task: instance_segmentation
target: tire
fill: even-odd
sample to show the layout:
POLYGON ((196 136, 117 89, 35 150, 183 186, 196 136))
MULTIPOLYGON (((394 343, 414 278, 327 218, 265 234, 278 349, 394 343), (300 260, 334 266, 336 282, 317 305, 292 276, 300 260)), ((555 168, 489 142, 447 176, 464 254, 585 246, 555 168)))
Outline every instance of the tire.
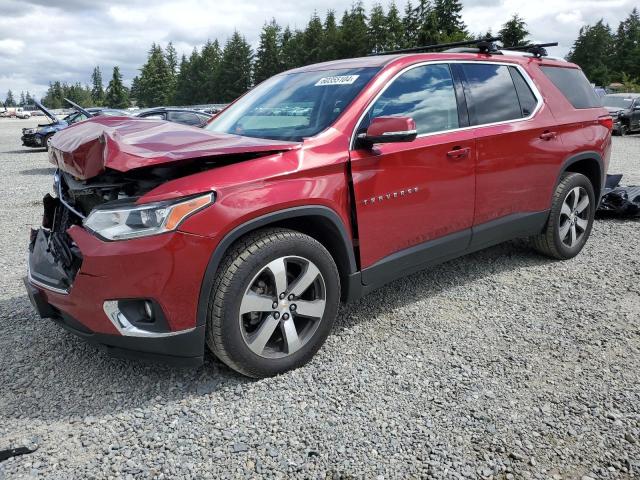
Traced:
POLYGON ((206 335, 207 345, 214 355, 231 368, 249 377, 262 378, 276 375, 299 367, 309 362, 325 341, 334 323, 340 298, 340 278, 335 262, 324 246, 311 237, 293 230, 272 228, 257 231, 242 238, 232 246, 221 263, 209 298, 206 335))
POLYGON ((591 232, 596 208, 596 204, 593 186, 587 177, 579 173, 566 172, 562 177, 554 192, 550 214, 545 228, 542 233, 531 239, 535 249, 543 254, 556 259, 565 260, 575 257, 583 248, 591 232), (584 204, 587 198, 589 203, 584 204))
POLYGON ((623 137, 627 135, 628 131, 628 127, 627 127, 623 125, 620 130, 619 135, 619 136, 623 137))
POLYGON ((47 152, 49 149, 49 142, 54 133, 50 133, 45 136, 43 141, 43 145, 47 152))

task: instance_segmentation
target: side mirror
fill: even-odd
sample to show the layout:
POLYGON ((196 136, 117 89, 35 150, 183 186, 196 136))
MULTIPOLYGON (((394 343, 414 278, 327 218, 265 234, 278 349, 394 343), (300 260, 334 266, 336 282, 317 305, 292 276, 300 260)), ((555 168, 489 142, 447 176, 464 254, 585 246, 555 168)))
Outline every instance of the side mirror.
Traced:
POLYGON ((371 145, 381 143, 410 142, 414 140, 417 136, 417 131, 415 121, 409 117, 395 117, 390 116, 386 117, 377 117, 372 120, 366 132, 359 135, 358 139, 367 145, 371 145))

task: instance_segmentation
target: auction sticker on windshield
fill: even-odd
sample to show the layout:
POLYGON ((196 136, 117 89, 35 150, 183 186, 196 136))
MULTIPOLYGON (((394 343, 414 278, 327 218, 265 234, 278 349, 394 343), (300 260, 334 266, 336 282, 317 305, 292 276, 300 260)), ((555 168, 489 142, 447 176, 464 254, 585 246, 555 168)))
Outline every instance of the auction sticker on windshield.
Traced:
POLYGON ((324 77, 319 80, 315 85, 316 86, 339 85, 349 85, 354 83, 360 75, 345 75, 343 76, 336 76, 324 77))

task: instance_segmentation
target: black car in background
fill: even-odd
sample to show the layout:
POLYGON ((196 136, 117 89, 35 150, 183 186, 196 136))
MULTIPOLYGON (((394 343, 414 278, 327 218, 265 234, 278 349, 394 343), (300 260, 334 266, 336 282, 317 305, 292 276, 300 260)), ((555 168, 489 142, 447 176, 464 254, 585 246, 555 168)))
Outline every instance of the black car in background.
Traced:
POLYGON ((614 94, 608 94, 603 97, 603 103, 610 113, 614 121, 613 134, 622 135, 633 131, 640 130, 640 93, 616 93, 614 94))
POLYGON ((188 109, 165 107, 158 107, 142 111, 134 116, 141 118, 148 118, 166 120, 171 122, 194 126, 197 127, 203 127, 213 116, 204 112, 188 109))

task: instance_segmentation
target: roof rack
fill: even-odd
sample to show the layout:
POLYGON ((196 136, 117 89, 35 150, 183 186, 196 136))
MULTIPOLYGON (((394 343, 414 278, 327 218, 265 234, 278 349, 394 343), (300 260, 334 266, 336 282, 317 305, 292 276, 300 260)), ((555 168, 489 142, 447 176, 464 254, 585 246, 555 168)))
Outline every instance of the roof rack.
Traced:
POLYGON ((495 42, 501 40, 501 37, 489 37, 487 38, 464 41, 428 45, 424 46, 401 49, 381 52, 371 53, 370 56, 407 53, 417 53, 425 51, 467 46, 474 46, 482 53, 497 53, 498 49, 495 42))
POLYGON ((503 50, 520 51, 524 51, 530 53, 539 58, 544 56, 548 56, 547 52, 546 47, 558 46, 558 42, 553 42, 549 43, 533 44, 520 45, 518 46, 504 47, 503 50))

